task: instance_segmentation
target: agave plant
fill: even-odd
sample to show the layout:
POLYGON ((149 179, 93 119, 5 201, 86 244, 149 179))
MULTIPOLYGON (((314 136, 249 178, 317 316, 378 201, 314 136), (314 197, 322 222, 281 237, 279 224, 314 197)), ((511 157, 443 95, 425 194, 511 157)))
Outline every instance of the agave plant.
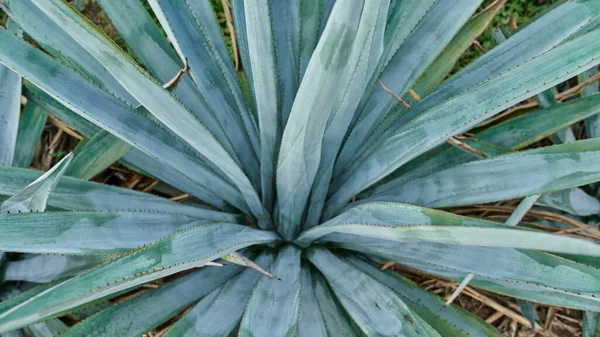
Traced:
POLYGON ((129 54, 63 0, 3 0, 1 6, 10 18, 0 37, 0 160, 0 251, 9 252, 1 273, 0 332, 18 337, 22 328, 30 335, 93 336, 139 336, 169 321, 165 336, 501 336, 494 327, 458 306, 446 302, 392 271, 379 269, 386 260, 430 274, 489 291, 518 298, 526 309, 534 302, 585 310, 591 332, 595 312, 600 310, 600 272, 596 268, 600 247, 593 240, 549 233, 520 221, 536 200, 568 212, 578 187, 600 181, 600 139, 571 140, 568 126, 588 118, 590 126, 600 111, 600 97, 591 85, 584 96, 559 103, 551 88, 581 74, 581 90, 598 79, 593 68, 600 63, 600 2, 596 0, 566 0, 515 32, 497 35, 503 42, 446 80, 457 60, 489 23, 505 1, 499 0, 472 17, 483 0, 388 0, 224 1, 234 45, 232 60, 208 0, 148 0, 150 9, 138 0, 98 1, 131 50, 129 54), (49 113, 85 137, 75 150, 44 174, 27 169, 49 113), (88 181, 117 161, 195 198, 181 204, 157 195, 88 181), (502 201, 525 198, 505 223, 450 213, 445 208, 502 201), (543 108, 496 122, 491 118, 534 96, 543 108), (533 143, 552 134, 562 144, 528 149, 533 143), (59 318, 69 314, 80 322, 70 328, 59 318), (28 99, 20 117, 20 94, 28 99))

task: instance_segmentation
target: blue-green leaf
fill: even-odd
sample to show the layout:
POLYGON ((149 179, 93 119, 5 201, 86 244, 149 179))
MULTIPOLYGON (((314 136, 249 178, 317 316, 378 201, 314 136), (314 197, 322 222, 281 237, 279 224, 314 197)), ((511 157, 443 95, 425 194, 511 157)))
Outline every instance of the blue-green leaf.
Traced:
POLYGON ((450 137, 465 131, 509 106, 542 91, 600 63, 600 47, 592 42, 600 37, 600 30, 591 32, 554 48, 549 51, 448 100, 417 117, 405 126, 398 128, 390 138, 386 139, 368 159, 339 177, 337 182, 338 190, 331 196, 326 212, 329 217, 356 194, 375 183, 397 168, 429 149, 440 144, 450 137), (510 85, 519 80, 520 86, 510 85))
POLYGON ((46 208, 49 196, 54 189, 58 181, 69 165, 73 158, 72 153, 65 157, 51 169, 26 187, 21 191, 11 197, 0 204, 0 213, 11 213, 35 211, 36 212, 43 212, 46 208))
POLYGON ((35 297, 20 303, 0 313, 0 332, 13 330, 75 309, 83 305, 144 283, 186 270, 203 266, 223 255, 253 245, 276 242, 280 238, 273 233, 230 224, 218 223, 194 227, 175 234, 150 245, 132 251, 96 268, 54 286, 35 297))
POLYGON ((424 290, 420 287, 407 279, 392 271, 381 271, 371 264, 355 257, 346 256, 344 260, 380 282, 396 292, 412 309, 443 336, 480 337, 498 337, 503 336, 493 326, 487 323, 474 314, 456 305, 452 304, 441 311, 445 301, 444 299, 429 292, 424 290))
POLYGON ((107 260, 106 256, 73 256, 51 255, 32 255, 19 260, 9 262, 4 266, 0 275, 0 280, 5 281, 24 281, 38 283, 44 283, 75 275, 80 272, 91 268, 107 260))
POLYGON ((166 213, 138 212, 32 212, 17 214, 0 214, 0 250, 15 252, 70 254, 120 254, 152 242, 182 230, 203 224, 208 222, 196 218, 166 213))
POLYGON ((18 167, 28 168, 31 164, 35 151, 36 147, 38 144, 48 117, 48 113, 42 108, 33 102, 28 102, 25 108, 20 121, 18 131, 16 144, 13 161, 13 166, 18 167))
POLYGON ((271 265, 270 272, 281 277, 281 281, 268 277, 262 276, 254 288, 240 325, 239 337, 247 337, 273 335, 278 336, 294 336, 296 331, 300 300, 300 273, 301 269, 300 260, 301 250, 291 244, 281 249, 275 262, 271 265))
MULTIPOLYGON (((350 234, 390 241, 405 242, 431 242, 458 245, 492 247, 506 247, 544 250, 554 252, 595 256, 600 256, 600 245, 590 241, 563 236, 550 234, 545 232, 520 229, 489 221, 455 215, 437 210, 397 203, 387 202, 366 202, 356 206, 327 222, 303 232, 295 242, 303 246, 307 246, 313 241, 320 238, 327 242, 327 234, 338 233, 350 234)), ((342 238, 351 239, 350 235, 342 238)))
MULTIPOLYGON (((296 336, 301 337, 327 337, 328 335, 322 312, 321 313, 322 308, 326 310, 325 307, 320 306, 318 300, 315 290, 316 285, 312 278, 310 265, 303 261, 301 275, 301 298, 300 307, 301 309, 299 315, 296 336)), ((325 301, 330 301, 333 299, 325 299, 325 301)))
POLYGON ((179 313, 199 299, 205 296, 240 272, 241 268, 233 264, 218 268, 204 268, 165 284, 157 289, 149 291, 128 301, 113 306, 79 323, 63 333, 62 337, 92 336, 97 337, 137 337, 151 330, 179 313))
POLYGON ((368 336, 440 336, 425 323, 407 307, 405 303, 389 288, 340 259, 330 252, 323 249, 310 249, 307 254, 308 259, 314 264, 325 277, 331 286, 335 294, 348 313, 364 333, 368 336))
MULTIPOLYGON (((247 269, 228 281, 221 287, 213 291, 204 298, 179 320, 168 332, 164 337, 220 336, 229 336, 240 320, 255 285, 261 276, 261 274, 251 269, 247 269)), ((273 262, 275 254, 269 252, 265 252, 256 259, 256 263, 262 267, 268 269, 273 262)))
MULTIPOLYGON (((22 81, 20 76, 7 67, 0 65, 0 165, 4 165, 8 166, 12 165, 15 151, 20 114, 21 108, 20 104, 22 81)), ((9 21, 8 27, 12 34, 18 34, 19 28, 11 21, 9 21)))
POLYGON ((319 177, 321 186, 315 203, 321 205, 325 196, 333 160, 355 110, 379 59, 383 48, 383 30, 389 2, 382 0, 371 0, 361 1, 359 5, 345 0, 338 0, 336 4, 309 64, 292 109, 288 123, 284 132, 277 167, 277 188, 280 230, 286 238, 290 238, 300 230, 299 224, 312 186, 316 178, 320 163, 323 162, 323 176, 319 177), (331 128, 326 132, 327 124, 331 122, 331 128))

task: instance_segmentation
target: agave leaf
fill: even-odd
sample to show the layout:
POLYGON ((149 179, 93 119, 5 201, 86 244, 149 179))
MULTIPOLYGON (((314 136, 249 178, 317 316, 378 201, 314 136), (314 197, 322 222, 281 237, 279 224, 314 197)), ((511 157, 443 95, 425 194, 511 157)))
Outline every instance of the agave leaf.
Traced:
MULTIPOLYGON (((206 187, 197 181, 200 176, 189 177, 190 173, 187 176, 178 170, 176 170, 165 161, 161 161, 137 149, 132 149, 123 159, 126 165, 136 168, 143 167, 144 171, 160 180, 172 185, 220 209, 231 209, 231 206, 219 197, 206 189, 206 187)), ((91 122, 81 117, 75 112, 66 108, 66 107, 30 83, 26 82, 27 91, 25 93, 28 99, 45 108, 53 115, 82 133, 85 137, 91 137, 101 130, 101 129, 91 122)), ((221 191, 232 190, 230 186, 221 191)), ((213 174, 209 170, 209 177, 213 174)))
POLYGON ((573 189, 568 189, 545 194, 540 199, 540 203, 547 206, 567 212, 571 214, 583 216, 595 215, 600 214, 600 201, 596 198, 591 196, 579 188, 571 188, 573 189))
POLYGON ((32 212, 21 214, 8 214, 0 215, 0 249, 4 251, 38 253, 75 254, 119 254, 152 242, 179 231, 203 224, 208 222, 189 217, 173 214, 145 212, 32 212))
POLYGON ((220 259, 242 266, 248 267, 257 271, 263 274, 268 277, 280 279, 279 278, 269 273, 257 264, 243 255, 237 252, 235 252, 224 256, 220 259))
MULTIPOLYGON (((318 224, 321 216, 337 154, 350 124, 355 111, 359 103, 359 99, 367 87, 369 79, 377 73, 376 64, 379 60, 384 47, 385 20, 387 16, 388 2, 381 4, 364 3, 367 8, 378 8, 378 12, 372 13, 363 10, 362 19, 366 24, 360 23, 359 34, 363 34, 365 29, 369 30, 364 39, 359 35, 354 42, 352 53, 359 53, 358 59, 350 58, 347 65, 351 64, 356 66, 355 72, 347 79, 342 80, 342 83, 360 83, 356 85, 350 85, 345 88, 340 88, 337 80, 333 86, 337 90, 342 89, 346 91, 341 93, 342 101, 333 103, 333 110, 326 124, 325 134, 322 139, 320 160, 311 192, 308 212, 304 226, 309 227, 318 224)), ((346 73, 341 76, 347 76, 347 69, 346 73)), ((330 95, 330 99, 335 96, 330 95)), ((332 15, 336 14, 335 10, 332 15)))
MULTIPOLYGON (((589 138, 596 138, 600 137, 600 114, 596 114, 586 119, 585 124, 587 134, 589 138)), ((584 88, 582 92, 582 97, 587 97, 596 95, 599 91, 599 82, 595 81, 589 85, 584 88)), ((579 78, 580 82, 585 81, 597 74, 598 74, 598 69, 592 68, 581 74, 579 78)))
POLYGON ((44 283, 75 275, 80 272, 91 268, 107 260, 105 256, 71 256, 49 255, 32 255, 23 259, 9 262, 3 267, 0 279, 4 281, 24 281, 38 283, 44 283))
MULTIPOLYGON (((600 112, 600 94, 590 97, 575 99, 547 109, 543 109, 515 117, 486 129, 476 134, 472 140, 466 139, 461 140, 483 152, 493 156, 500 155, 502 151, 506 152, 521 149, 556 132, 561 129, 600 112), (496 144, 501 147, 495 147, 489 143, 496 144), (496 150, 490 154, 490 149, 496 150), (484 149, 481 145, 487 145, 484 149)), ((362 194, 363 197, 386 193, 385 191, 402 185, 409 181, 476 159, 472 154, 461 151, 449 145, 442 145, 416 158, 390 175, 384 183, 369 190, 362 194)))
POLYGON ((54 189, 58 181, 69 165, 73 158, 73 154, 71 152, 52 168, 22 190, 0 204, 0 213, 11 213, 35 211, 38 212, 43 212, 46 208, 49 196, 54 189))
POLYGON ((36 337, 54 337, 59 335, 60 333, 68 328, 66 324, 61 321, 57 319, 53 319, 46 322, 39 323, 33 324, 23 329, 29 336, 36 337))
POLYGON ((372 155, 365 162, 358 164, 356 168, 340 176, 338 184, 339 190, 331 196, 326 214, 330 215, 355 195, 405 163, 450 137, 465 131, 509 106, 542 91, 600 63, 600 46, 592 47, 592 40, 600 37, 600 30, 591 32, 578 38, 560 45, 553 49, 473 88, 431 109, 395 131, 393 136, 384 141, 372 155), (517 80, 522 84, 517 87, 508 84, 517 80))
POLYGON ((151 78, 126 54, 104 34, 88 22, 65 3, 55 1, 49 2, 45 1, 33 0, 36 5, 55 22, 60 22, 62 28, 90 53, 142 104, 157 118, 189 144, 193 148, 222 170, 233 181, 240 191, 253 214, 256 216, 263 228, 270 227, 270 220, 264 211, 257 194, 247 176, 207 128, 175 98, 151 78))
POLYGON ((281 135, 282 112, 279 105, 282 93, 277 77, 277 56, 274 43, 275 39, 272 24, 271 8, 268 1, 251 0, 244 3, 246 31, 248 44, 249 66, 252 70, 252 78, 258 116, 258 125, 260 134, 261 187, 264 205, 269 210, 273 208, 274 172, 278 146, 281 135))
MULTIPOLYGON (((326 307, 320 305, 316 293, 314 284, 315 282, 312 277, 309 263, 304 262, 302 265, 301 276, 301 300, 300 307, 301 309, 299 314, 297 331, 296 336, 301 337, 328 337, 327 328, 322 315, 322 308, 326 310, 326 307)), ((332 299, 326 299, 330 301, 332 299)))
POLYGON ((255 152, 258 147, 258 140, 256 128, 243 98, 243 94, 213 12, 208 2, 195 0, 189 1, 165 1, 155 0, 150 2, 154 12, 160 11, 169 20, 161 23, 168 25, 168 29, 176 39, 179 47, 190 67, 190 74, 206 101, 207 107, 213 111, 231 142, 235 152, 231 154, 236 161, 238 157, 253 183, 258 187, 259 165, 255 152))
POLYGON ((140 249, 134 250, 100 266, 54 286, 38 296, 18 304, 0 314, 0 331, 8 331, 40 321, 50 317, 62 314, 86 304, 147 282, 154 280, 185 270, 200 267, 226 254, 253 245, 275 242, 279 239, 276 234, 231 224, 217 223, 194 227, 177 233, 140 249))
POLYGON ((458 306, 453 304, 447 307, 442 312, 440 309, 444 304, 445 300, 424 290, 417 285, 395 272, 389 271, 381 271, 371 264, 348 254, 343 260, 355 267, 388 287, 394 291, 420 316, 443 336, 482 337, 498 337, 502 336, 495 327, 487 323, 477 316, 466 310, 458 306))
POLYGON ((398 296, 390 289, 338 258, 329 251, 322 249, 310 249, 307 253, 307 257, 319 270, 325 277, 331 286, 335 294, 348 313, 366 335, 371 336, 440 336, 427 325, 423 324, 420 318, 414 314, 398 296))
MULTIPOLYGON (((378 78, 385 86, 400 97, 404 96, 423 73, 442 51, 478 7, 482 1, 465 1, 438 0, 433 4, 429 1, 420 1, 406 14, 412 19, 418 10, 427 9, 420 21, 407 21, 415 24, 414 29, 406 30, 403 24, 399 25, 400 32, 394 39, 402 43, 397 46, 390 42, 392 48, 388 50, 389 54, 385 63, 385 67, 378 78), (406 40, 400 37, 406 35, 406 40)), ((372 86, 372 90, 357 119, 340 154, 338 166, 342 168, 347 166, 359 147, 374 128, 378 119, 384 117, 390 109, 398 104, 395 98, 379 86, 372 86)), ((336 171, 335 176, 339 175, 340 171, 336 171)), ((409 23, 406 28, 412 27, 409 23)))
POLYGON ((321 19, 322 19, 325 5, 327 0, 309 0, 307 1, 303 1, 299 4, 300 6, 299 12, 300 20, 299 24, 300 28, 300 41, 298 61, 298 77, 300 81, 302 80, 309 62, 320 38, 321 19))
POLYGON ((417 81, 412 89, 421 96, 423 97, 435 89, 446 77, 449 74, 456 63, 463 54, 484 31, 492 21, 498 12, 503 6, 506 1, 502 0, 497 0, 467 21, 445 48, 417 81))
MULTIPOLYGON (((154 212, 158 211, 189 216, 197 218, 217 221, 234 222, 240 221, 240 216, 203 208, 186 206, 157 196, 129 189, 86 181, 63 176, 48 199, 48 205, 65 209, 85 211, 111 211, 124 210, 154 212)), ((6 167, 0 167, 0 195, 14 195, 38 178, 43 174, 37 171, 6 167)))
POLYGON ((336 4, 310 62, 294 103, 287 126, 284 132, 277 167, 277 187, 280 230, 284 236, 290 238, 300 230, 299 226, 311 187, 316 178, 321 158, 327 158, 323 163, 325 177, 319 183, 324 190, 318 198, 324 199, 331 169, 337 150, 362 94, 380 56, 383 48, 383 30, 389 2, 378 0, 361 1, 362 6, 340 0, 336 4), (333 125, 325 135, 328 120, 333 125), (339 83, 351 83, 340 87, 339 83))
POLYGON ((91 121, 81 116, 53 98, 48 94, 30 82, 25 80, 24 86, 26 90, 24 92, 25 97, 28 99, 28 102, 32 102, 45 110, 49 113, 68 125, 75 129, 85 137, 91 137, 101 129, 91 121))
MULTIPOLYGON (((237 190, 226 181, 210 169, 194 155, 193 151, 180 142, 165 130, 141 113, 83 78, 73 71, 21 40, 13 37, 4 30, 0 28, 0 39, 7 48, 0 49, 0 62, 10 63, 11 67, 16 67, 21 74, 37 85, 41 85, 47 92, 85 118, 97 124, 156 159, 196 181, 207 189, 208 195, 212 193, 227 199, 227 201, 241 209, 245 209, 245 203, 237 190), (40 66, 39 71, 32 71, 32 62, 40 66)), ((206 198, 206 202, 211 202, 212 198, 206 198)))
POLYGON ((598 322, 598 313, 589 311, 585 311, 583 316, 582 337, 596 337, 598 334, 598 328, 597 330, 598 322))
MULTIPOLYGON (((100 4, 122 36, 137 56, 156 78, 163 83, 168 83, 188 64, 183 65, 159 27, 155 23, 142 3, 138 0, 110 1, 103 0, 100 4)), ((208 106, 205 99, 193 80, 190 76, 185 74, 176 82, 174 93, 207 127, 232 155, 236 152, 218 119, 224 118, 224 114, 215 114, 208 106)))
POLYGON ((48 114, 44 109, 32 102, 28 102, 22 115, 19 125, 12 166, 19 167, 28 168, 31 164, 36 147, 39 141, 46 123, 48 114))
POLYGON ((294 336, 296 331, 300 300, 300 256, 301 250, 291 244, 281 249, 275 261, 269 269, 272 274, 279 275, 283 278, 279 280, 262 276, 253 290, 240 325, 239 336, 245 337, 269 335, 282 336, 294 336))
POLYGON ((123 88, 107 70, 73 39, 60 28, 60 23, 56 24, 49 19, 42 11, 35 6, 31 0, 5 0, 4 3, 10 10, 9 16, 22 27, 26 33, 39 43, 43 48, 69 66, 75 69, 100 87, 109 90, 113 92, 122 99, 130 104, 137 104, 136 100, 123 88))
MULTIPOLYGON (((235 328, 241 318, 249 298, 255 285, 261 276, 253 270, 247 269, 228 281, 221 287, 213 291, 204 298, 179 320, 167 333, 164 337, 177 337, 205 335, 208 336, 228 336, 235 328)), ((273 262, 275 254, 267 252, 260 255, 256 261, 262 268, 268 268, 273 262)))
MULTIPOLYGON (((326 280, 318 271, 312 269, 311 274, 313 283, 313 287, 315 294, 325 326, 327 330, 328 336, 346 336, 350 337, 358 335, 354 331, 349 321, 349 317, 330 290, 326 280)), ((299 327, 297 332, 301 332, 302 329, 299 327)))
MULTIPOLYGON (((553 10, 515 34, 505 42, 483 55, 458 73, 447 80, 417 105, 411 109, 399 119, 381 126, 372 133, 366 141, 359 143, 365 145, 361 151, 350 151, 349 155, 355 156, 354 163, 360 163, 381 144, 381 141, 388 138, 400 127, 416 117, 451 98, 476 86, 532 58, 542 54, 564 41, 575 38, 572 34, 600 15, 600 4, 592 0, 583 1, 571 0, 557 7, 553 10)), ((350 165, 340 161, 336 168, 336 173, 340 173, 350 165)), ((555 83, 563 82, 565 78, 555 83)))
POLYGON ((79 143, 74 152, 75 156, 73 161, 67 170, 65 174, 72 177, 81 179, 88 180, 100 173, 120 159, 124 155, 133 148, 128 144, 104 130, 101 130, 89 139, 85 139, 79 143))
MULTIPOLYGON (((17 136, 20 113, 21 108, 20 103, 22 81, 20 76, 7 67, 0 65, 0 165, 4 165, 8 166, 12 165, 17 140, 17 136)), ((12 34, 21 35, 20 29, 14 22, 9 20, 7 27, 12 34)))
MULTIPOLYGON (((543 108, 549 108, 555 106, 559 104, 558 100, 555 98, 556 92, 556 88, 551 88, 546 90, 535 96, 535 98, 539 105, 543 108)), ((576 139, 575 135, 570 127, 565 128, 560 130, 555 134, 551 136, 553 141, 556 143, 566 143, 575 141, 576 139)), ((493 35, 497 43, 503 43, 507 38, 508 32, 505 33, 505 30, 500 29, 495 31, 493 35)))
POLYGON ((519 306, 520 310, 523 315, 530 323, 532 330, 534 331, 536 330, 535 325, 536 327, 536 323, 540 325, 542 324, 541 320, 538 315, 536 311, 535 307, 533 303, 529 301, 525 301, 518 299, 516 301, 519 306))
POLYGON ((374 255, 434 274, 460 282, 469 273, 476 275, 470 284, 475 287, 502 294, 535 302, 580 309, 597 311, 600 307, 600 274, 597 269, 549 254, 508 248, 460 246, 431 243, 404 243, 400 245, 390 241, 354 236, 345 239, 340 233, 328 237, 329 241, 335 242, 341 247, 374 255), (342 243, 350 239, 351 244, 342 243), (579 282, 572 282, 575 278, 579 282))
POLYGON ((379 192, 378 197, 392 198, 399 201, 431 207, 445 207, 492 202, 561 190, 595 182, 600 176, 591 169, 600 159, 598 148, 600 140, 593 139, 515 153, 463 164, 404 184, 400 187, 379 192), (537 172, 534 176, 523 172, 537 172))
POLYGON ((179 313, 199 299, 205 296, 240 272, 241 268, 234 265, 229 265, 219 268, 204 268, 165 284, 157 289, 151 290, 132 299, 111 307, 79 323, 63 333, 62 337, 90 336, 101 337, 111 337, 115 336, 130 337, 140 336, 168 320, 179 313))
POLYGON ((441 211, 403 204, 388 202, 366 202, 358 205, 337 217, 321 225, 312 228, 302 233, 295 242, 304 246, 308 245, 313 241, 320 238, 326 241, 326 235, 333 233, 344 233, 391 241, 406 242, 430 242, 459 245, 491 247, 505 247, 544 250, 554 252, 600 256, 600 245, 589 241, 535 231, 515 229, 493 222, 455 215, 441 211))

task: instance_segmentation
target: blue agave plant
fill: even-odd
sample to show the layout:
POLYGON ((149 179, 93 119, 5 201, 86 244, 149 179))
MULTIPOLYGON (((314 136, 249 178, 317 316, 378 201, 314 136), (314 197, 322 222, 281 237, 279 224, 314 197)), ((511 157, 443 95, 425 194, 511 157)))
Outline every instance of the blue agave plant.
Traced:
MULTIPOLYGON (((148 0, 151 14, 140 0, 98 0, 136 57, 132 58, 76 10, 61 0, 2 0, 2 7, 10 18, 6 29, 0 29, 0 178, 0 251, 11 253, 2 269, 1 336, 39 335, 84 336, 139 336, 176 317, 163 336, 500 336, 494 327, 459 307, 431 294, 394 272, 379 270, 380 263, 389 261, 461 283, 457 293, 467 285, 518 298, 526 313, 532 302, 586 310, 586 333, 593 333, 595 312, 600 310, 600 272, 595 267, 600 248, 593 239, 552 234, 521 222, 535 202, 586 217, 594 214, 592 196, 577 188, 600 181, 600 139, 576 140, 569 125, 586 119, 593 138, 600 107, 595 67, 600 63, 600 2, 596 0, 566 0, 515 32, 495 32, 500 44, 446 80, 457 60, 489 23, 505 1, 499 0, 473 16, 483 0, 244 0, 224 1, 235 43, 232 61, 208 0, 148 0), (34 150, 49 114, 85 137, 75 150, 44 174, 29 169, 34 150), (192 196, 195 202, 181 204, 153 194, 87 181, 117 161, 192 196), (505 223, 458 215, 440 209, 524 198, 505 223), (542 108, 497 120, 493 117, 534 96, 542 108), (581 85, 557 95, 552 87, 579 75, 581 85), (559 145, 527 148, 551 134, 559 145), (60 317, 70 314, 81 322, 69 328, 60 317), (21 93, 28 99, 21 116, 21 93)), ((599 230, 578 220, 571 223, 592 234, 599 230)))

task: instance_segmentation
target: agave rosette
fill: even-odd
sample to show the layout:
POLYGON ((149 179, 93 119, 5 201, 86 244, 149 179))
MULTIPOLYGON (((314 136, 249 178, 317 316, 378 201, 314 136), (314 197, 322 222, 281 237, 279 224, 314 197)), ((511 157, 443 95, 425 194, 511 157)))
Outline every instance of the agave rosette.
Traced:
POLYGON ((473 16, 482 0, 392 0, 224 1, 235 35, 235 57, 232 61, 208 0, 148 0, 150 11, 138 0, 98 0, 136 57, 131 57, 77 11, 61 0, 2 0, 10 23, 0 30, 0 99, 0 172, 0 251, 24 254, 4 263, 0 331, 13 334, 42 330, 63 336, 139 336, 183 313, 169 328, 164 336, 500 336, 494 327, 454 304, 440 311, 445 301, 392 272, 379 270, 379 262, 388 260, 454 281, 468 280, 472 286, 528 301, 600 312, 600 272, 591 266, 600 249, 593 241, 515 225, 540 194, 542 203, 565 211, 583 191, 574 189, 600 180, 600 139, 572 140, 566 127, 587 118, 591 129, 600 110, 600 95, 590 87, 583 96, 559 104, 551 88, 580 74, 583 82, 596 75, 593 68, 600 63, 600 1, 567 0, 512 34, 504 42, 444 81, 457 60, 489 23, 504 2, 500 0, 473 16), (85 136, 74 152, 44 175, 27 169, 48 113, 85 136), (176 188, 203 203, 180 204, 156 195, 87 181, 117 161, 176 188), (516 199, 526 198, 508 224, 458 215, 437 209, 516 199), (535 95, 543 109, 481 127, 488 119, 535 95), (111 306, 106 301, 161 278, 162 285, 111 306), (554 134, 562 144, 526 150, 537 140, 554 134), (69 328, 58 318, 70 313, 83 321, 69 328), (9 281, 24 281, 41 284, 24 290, 9 281), (21 92, 29 99, 19 124, 21 92), (478 126, 473 137, 457 137, 478 126))

